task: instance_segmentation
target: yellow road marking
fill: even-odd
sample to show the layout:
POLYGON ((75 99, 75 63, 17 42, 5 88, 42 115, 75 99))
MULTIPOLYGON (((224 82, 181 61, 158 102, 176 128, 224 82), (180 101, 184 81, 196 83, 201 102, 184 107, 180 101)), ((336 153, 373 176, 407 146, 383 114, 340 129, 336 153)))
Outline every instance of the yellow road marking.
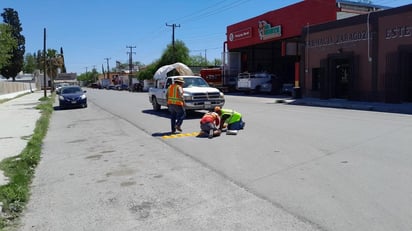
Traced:
POLYGON ((176 138, 187 137, 196 136, 200 133, 198 132, 194 132, 190 133, 184 133, 178 134, 166 135, 162 136, 163 139, 167 139, 176 138))

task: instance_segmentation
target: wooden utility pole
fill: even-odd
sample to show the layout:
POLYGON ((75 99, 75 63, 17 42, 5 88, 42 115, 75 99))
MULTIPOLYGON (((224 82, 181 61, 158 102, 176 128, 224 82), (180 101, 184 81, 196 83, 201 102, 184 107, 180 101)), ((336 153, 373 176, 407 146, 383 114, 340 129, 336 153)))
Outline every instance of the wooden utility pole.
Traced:
POLYGON ((44 90, 44 95, 45 99, 47 97, 46 86, 46 75, 47 69, 46 71, 47 66, 46 61, 46 28, 44 28, 44 41, 43 54, 44 74, 43 86, 44 90))
POLYGON ((129 91, 132 91, 132 76, 133 68, 132 55, 137 53, 135 52, 133 52, 133 48, 136 48, 136 46, 127 46, 125 47, 130 49, 130 52, 126 52, 129 54, 129 91))
POLYGON ((170 25, 166 23, 166 26, 172 27, 172 48, 173 46, 172 52, 173 62, 175 62, 175 29, 176 27, 180 27, 180 23, 179 25, 174 24, 170 25))
POLYGON ((107 79, 110 79, 110 73, 109 64, 109 60, 112 58, 103 58, 106 60, 107 64, 107 79))

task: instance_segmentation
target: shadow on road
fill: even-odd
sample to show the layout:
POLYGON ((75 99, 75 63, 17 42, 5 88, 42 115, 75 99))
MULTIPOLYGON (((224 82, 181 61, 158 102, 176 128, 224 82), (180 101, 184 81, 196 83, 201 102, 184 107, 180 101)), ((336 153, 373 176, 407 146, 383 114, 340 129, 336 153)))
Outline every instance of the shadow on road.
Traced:
MULTIPOLYGON (((168 110, 166 109, 162 109, 158 111, 153 110, 149 109, 151 110, 142 110, 143 113, 153 115, 160 117, 166 118, 170 118, 170 114, 168 110)), ((206 111, 186 111, 186 116, 185 120, 191 120, 198 119, 200 120, 206 111)))

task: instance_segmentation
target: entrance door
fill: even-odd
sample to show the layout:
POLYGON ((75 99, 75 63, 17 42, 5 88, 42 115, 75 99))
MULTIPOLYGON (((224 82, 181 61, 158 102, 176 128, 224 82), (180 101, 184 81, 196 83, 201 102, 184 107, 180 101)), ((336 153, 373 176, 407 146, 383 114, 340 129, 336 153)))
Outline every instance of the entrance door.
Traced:
POLYGON ((408 52, 408 53, 404 55, 405 60, 404 60, 402 64, 405 65, 403 68, 400 69, 405 73, 402 73, 405 84, 403 89, 404 93, 403 95, 404 97, 404 101, 408 102, 412 102, 412 52, 408 52))
POLYGON ((355 57, 351 51, 346 53, 334 54, 329 55, 327 61, 327 73, 324 85, 327 89, 321 90, 329 96, 328 98, 353 99, 354 81, 356 73, 355 66, 355 57))
POLYGON ((335 67, 336 71, 335 80, 336 80, 335 85, 335 98, 343 98, 347 99, 348 97, 349 76, 351 75, 350 70, 349 60, 345 59, 337 59, 335 62, 335 67))

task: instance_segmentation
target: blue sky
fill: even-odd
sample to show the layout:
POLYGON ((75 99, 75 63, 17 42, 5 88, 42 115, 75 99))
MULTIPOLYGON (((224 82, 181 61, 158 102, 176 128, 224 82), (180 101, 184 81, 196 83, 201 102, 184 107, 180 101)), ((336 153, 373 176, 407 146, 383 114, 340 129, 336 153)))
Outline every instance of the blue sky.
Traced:
MULTIPOLYGON (((115 67, 115 61, 128 62, 128 46, 136 46, 133 50, 133 60, 148 64, 160 58, 165 48, 172 40, 172 27, 166 25, 181 25, 175 29, 175 39, 182 40, 190 50, 190 55, 199 55, 206 56, 208 60, 221 59, 222 47, 225 40, 226 27, 244 20, 299 2, 299 0, 206 0, 152 0, 148 1, 138 0, 120 0, 114 1, 84 0, 0 0, 1 13, 6 8, 12 8, 18 12, 20 21, 23 29, 22 33, 26 39, 26 53, 33 53, 43 49, 43 31, 46 27, 46 38, 47 48, 59 50, 63 46, 67 71, 80 74, 91 70, 94 66, 100 73, 102 65, 107 66, 105 58, 109 58, 109 68, 115 67)), ((412 0, 374 0, 373 4, 395 7, 410 4, 412 0)))

